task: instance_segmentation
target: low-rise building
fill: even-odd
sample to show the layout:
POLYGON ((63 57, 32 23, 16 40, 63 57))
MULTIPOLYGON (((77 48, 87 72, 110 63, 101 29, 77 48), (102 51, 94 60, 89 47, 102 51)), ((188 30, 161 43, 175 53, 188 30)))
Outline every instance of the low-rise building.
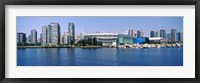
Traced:
POLYGON ((122 45, 129 45, 134 43, 134 39, 133 41, 134 37, 132 36, 121 34, 119 34, 117 40, 117 46, 122 45))
POLYGON ((92 38, 90 39, 94 38, 98 39, 96 40, 102 42, 102 46, 107 46, 116 45, 116 41, 117 39, 119 34, 117 33, 95 33, 91 34, 86 34, 84 35, 84 39, 92 38))
POLYGON ((150 37, 149 39, 150 43, 163 43, 167 42, 167 39, 166 38, 158 37, 150 37))

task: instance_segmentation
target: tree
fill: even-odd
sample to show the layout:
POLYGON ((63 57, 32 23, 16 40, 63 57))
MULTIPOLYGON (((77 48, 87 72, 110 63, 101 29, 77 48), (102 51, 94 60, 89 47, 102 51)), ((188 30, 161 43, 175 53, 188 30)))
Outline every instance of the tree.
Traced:
POLYGON ((82 45, 85 46, 86 46, 86 40, 82 40, 82 45))
POLYGON ((92 45, 92 39, 90 38, 88 38, 88 43, 86 44, 91 45, 92 45))
POLYGON ((148 37, 145 37, 145 39, 146 43, 150 43, 150 41, 148 37))
POLYGON ((97 42, 97 45, 102 46, 102 42, 97 42))
POLYGON ((97 39, 95 38, 93 38, 93 45, 97 45, 97 39))
POLYGON ((97 39, 95 38, 91 39, 93 38, 89 38, 87 39, 83 39, 77 42, 78 45, 81 46, 91 45, 98 46, 96 45, 102 46, 102 42, 97 41, 97 39))

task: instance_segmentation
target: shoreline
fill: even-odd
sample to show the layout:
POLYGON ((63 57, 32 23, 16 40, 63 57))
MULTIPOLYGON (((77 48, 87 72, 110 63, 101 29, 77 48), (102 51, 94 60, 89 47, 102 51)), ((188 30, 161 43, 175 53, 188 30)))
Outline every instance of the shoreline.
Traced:
POLYGON ((72 47, 68 46, 64 47, 62 46, 58 47, 58 46, 53 47, 49 47, 39 46, 17 46, 17 48, 109 48, 109 46, 74 46, 72 47))
MULTIPOLYGON (((102 46, 87 46, 81 47, 81 46, 67 47, 50 47, 36 46, 17 46, 17 48, 125 48, 123 47, 116 47, 102 46)), ((161 48, 184 48, 182 47, 158 47, 161 48)), ((156 47, 140 47, 143 49, 154 48, 158 48, 156 47)), ((129 48, 131 47, 126 47, 129 48)), ((138 49, 137 47, 136 49, 138 49)), ((135 47, 134 46, 134 48, 135 48, 135 47)))
POLYGON ((129 44, 124 45, 120 45, 116 46, 117 45, 105 46, 77 46, 71 45, 73 46, 67 45, 61 45, 47 46, 39 46, 41 45, 33 46, 17 46, 17 48, 176 48, 183 47, 183 44, 182 43, 170 44, 148 44, 144 43, 146 44, 131 44, 127 45, 129 44))

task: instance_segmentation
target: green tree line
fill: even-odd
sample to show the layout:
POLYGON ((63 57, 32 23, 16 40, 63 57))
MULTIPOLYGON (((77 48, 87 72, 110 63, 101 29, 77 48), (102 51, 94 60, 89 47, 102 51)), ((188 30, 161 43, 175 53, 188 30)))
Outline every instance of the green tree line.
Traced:
POLYGON ((83 39, 77 42, 77 45, 80 46, 102 46, 102 42, 97 41, 97 39, 95 38, 90 38, 86 39, 83 39))

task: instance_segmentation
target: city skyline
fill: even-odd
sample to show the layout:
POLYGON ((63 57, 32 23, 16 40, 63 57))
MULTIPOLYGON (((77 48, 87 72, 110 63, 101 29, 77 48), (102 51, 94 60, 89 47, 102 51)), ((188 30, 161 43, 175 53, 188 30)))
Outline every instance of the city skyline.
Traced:
POLYGON ((75 34, 79 34, 82 32, 85 34, 93 33, 98 32, 102 32, 119 33, 123 33, 127 34, 128 33, 128 29, 133 29, 134 33, 137 33, 138 30, 142 30, 144 32, 144 36, 150 37, 150 31, 159 31, 162 29, 166 30, 166 33, 170 33, 171 29, 175 28, 179 33, 179 31, 183 31, 183 17, 178 16, 174 17, 153 16, 144 16, 140 17, 132 16, 113 16, 115 17, 109 16, 105 17, 105 16, 64 16, 51 16, 53 17, 47 16, 18 16, 17 19, 17 32, 22 32, 28 34, 26 35, 30 35, 30 31, 34 29, 36 29, 38 33, 37 34, 39 39, 41 32, 42 34, 42 27, 47 25, 52 22, 56 22, 60 24, 60 29, 62 36, 65 30, 66 31, 67 31, 69 26, 68 23, 73 22, 76 27, 75 34), (33 28, 30 27, 32 26, 33 28))

